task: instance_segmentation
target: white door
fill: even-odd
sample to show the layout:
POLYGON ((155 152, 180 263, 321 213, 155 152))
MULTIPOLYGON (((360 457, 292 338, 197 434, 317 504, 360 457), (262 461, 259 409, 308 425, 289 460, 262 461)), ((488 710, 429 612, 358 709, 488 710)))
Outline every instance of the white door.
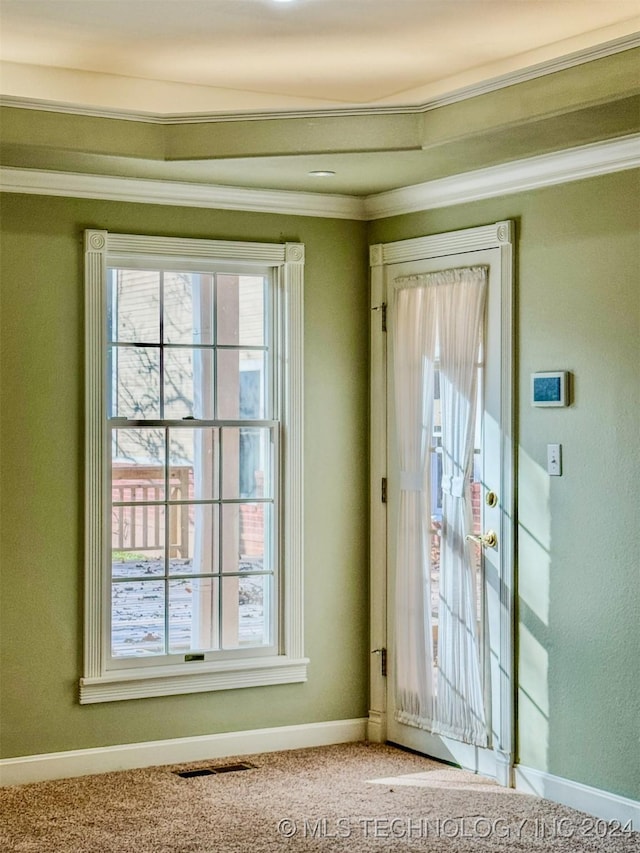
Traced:
MULTIPOLYGON (((387 306, 387 342, 382 345, 383 377, 378 377, 378 395, 384 384, 386 495, 386 578, 384 592, 386 630, 376 636, 387 635, 379 648, 386 647, 386 696, 384 712, 386 740, 496 778, 503 784, 511 784, 512 748, 512 640, 513 566, 512 551, 513 501, 511 459, 511 253, 509 223, 498 223, 495 227, 479 229, 383 246, 380 268, 371 278, 378 299, 387 306), (403 605, 396 600, 398 518, 401 476, 399 458, 394 379, 394 335, 403 335, 394 315, 394 291, 405 282, 440 271, 473 267, 485 268, 487 273, 486 298, 477 353, 477 402, 469 493, 473 512, 473 535, 481 539, 466 550, 476 592, 475 628, 477 632, 480 686, 487 733, 486 747, 443 734, 434 734, 428 725, 405 721, 409 715, 401 712, 396 680, 403 643, 396 640, 404 621, 403 605), (471 244, 473 251, 462 251, 471 244)), ((440 552, 451 528, 443 516, 441 426, 438 354, 436 350, 434 376, 428 388, 433 413, 427 444, 429 476, 425 485, 426 499, 429 591, 425 596, 431 614, 424 617, 432 642, 430 666, 436 693, 438 657, 446 654, 446 637, 440 629, 445 605, 440 594, 440 552)), ((372 616, 383 612, 378 601, 372 616)))

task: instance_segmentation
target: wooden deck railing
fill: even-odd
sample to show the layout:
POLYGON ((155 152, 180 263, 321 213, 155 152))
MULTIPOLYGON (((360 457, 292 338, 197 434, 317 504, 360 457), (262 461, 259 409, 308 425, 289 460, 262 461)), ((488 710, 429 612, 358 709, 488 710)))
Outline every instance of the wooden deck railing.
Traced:
MULTIPOLYGON (((170 523, 169 548, 169 557, 189 558, 189 505, 173 505, 169 511, 170 519, 163 519, 162 503, 149 503, 164 500, 164 468, 157 466, 121 465, 115 464, 112 469, 112 549, 126 552, 165 551, 165 524, 170 523)), ((169 496, 170 501, 185 501, 189 499, 190 485, 193 481, 193 469, 189 466, 175 466, 170 469, 169 496)))

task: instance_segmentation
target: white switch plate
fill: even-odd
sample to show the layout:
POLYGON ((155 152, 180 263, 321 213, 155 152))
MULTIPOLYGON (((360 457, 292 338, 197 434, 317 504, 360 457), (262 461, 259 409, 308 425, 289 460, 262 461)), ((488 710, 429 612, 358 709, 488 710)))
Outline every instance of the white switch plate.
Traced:
POLYGON ((547 444, 547 471, 550 476, 561 476, 562 472, 562 446, 559 444, 547 444))

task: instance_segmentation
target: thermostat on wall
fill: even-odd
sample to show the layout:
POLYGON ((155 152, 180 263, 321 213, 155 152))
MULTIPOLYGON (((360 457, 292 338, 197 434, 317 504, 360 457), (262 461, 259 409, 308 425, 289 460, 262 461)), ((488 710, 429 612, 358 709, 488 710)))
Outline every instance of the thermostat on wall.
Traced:
POLYGON ((541 407, 560 406, 568 406, 567 380, 568 374, 566 371, 554 371, 552 372, 536 372, 531 375, 531 391, 532 405, 541 407))

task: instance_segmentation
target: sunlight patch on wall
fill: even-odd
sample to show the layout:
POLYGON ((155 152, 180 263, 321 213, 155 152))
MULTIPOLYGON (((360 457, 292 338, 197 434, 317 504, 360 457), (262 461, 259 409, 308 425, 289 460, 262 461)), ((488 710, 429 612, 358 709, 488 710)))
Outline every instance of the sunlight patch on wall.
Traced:
POLYGON ((518 593, 519 597, 519 675, 518 724, 521 762, 541 770, 548 770, 549 718, 549 655, 547 647, 547 637, 550 614, 551 544, 550 488, 549 476, 541 464, 520 448, 519 453, 518 593))
POLYGON ((520 483, 527 485, 519 490, 519 561, 519 599, 530 608, 546 627, 549 620, 549 598, 551 553, 551 528, 549 476, 544 469, 520 448, 518 461, 520 483))
POLYGON ((521 743, 527 754, 520 758, 526 764, 542 770, 547 770, 549 731, 548 652, 526 627, 521 624, 519 637, 520 649, 520 684, 518 706, 518 725, 521 736, 521 743), (526 739, 521 735, 526 731, 526 739))

